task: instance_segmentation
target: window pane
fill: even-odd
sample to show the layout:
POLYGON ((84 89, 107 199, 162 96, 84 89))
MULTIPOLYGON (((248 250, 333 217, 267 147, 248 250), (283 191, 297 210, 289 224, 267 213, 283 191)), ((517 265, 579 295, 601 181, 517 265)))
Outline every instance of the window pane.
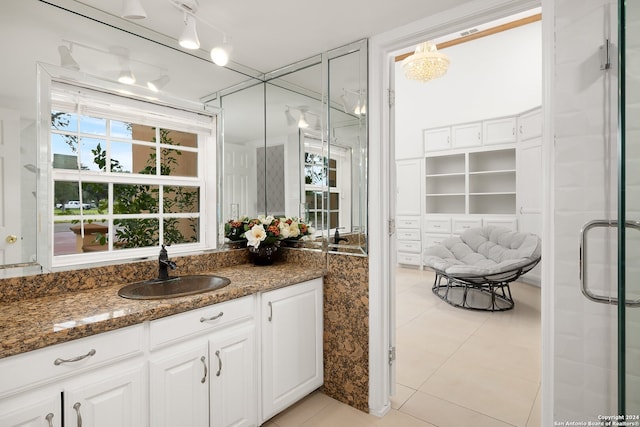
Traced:
POLYGON ((165 186, 163 194, 164 212, 169 213, 195 213, 199 212, 199 187, 177 186, 165 186))
POLYGON ((330 169, 329 172, 329 186, 333 188, 335 188, 337 185, 337 177, 336 179, 337 174, 335 169, 330 169))
POLYGON ((53 161, 53 168, 62 169, 72 169, 74 170, 78 169, 77 159, 78 145, 78 139, 75 135, 61 134, 51 134, 53 161))
POLYGON ((111 136, 115 138, 119 138, 131 140, 132 138, 132 124, 127 122, 112 120, 110 123, 110 132, 111 136))
POLYGON ((151 142, 156 142, 156 128, 154 127, 132 123, 130 123, 131 129, 131 134, 133 139, 138 141, 151 142))
MULTIPOLYGON (((56 181, 54 183, 54 214, 72 214, 67 210, 74 205, 68 203, 71 201, 79 201, 79 186, 78 182, 56 181)), ((77 205, 78 209, 79 205, 77 205)))
POLYGON ((339 194, 337 193, 330 193, 329 198, 330 198, 329 201, 330 202, 329 207, 330 210, 338 210, 339 208, 339 194))
POLYGON ((110 151, 111 160, 110 162, 111 172, 130 173, 133 171, 133 147, 131 143, 121 142, 111 142, 110 151))
POLYGON ((323 185, 326 180, 325 170, 323 166, 306 166, 305 169, 305 180, 306 184, 313 185, 323 185))
POLYGON ((155 175, 156 173, 156 148, 137 144, 132 144, 132 171, 135 173, 155 175))
POLYGON ((162 172, 162 175, 181 176, 188 177, 197 177, 197 153, 163 148, 161 150, 162 156, 161 160, 162 164, 161 168, 162 172))
POLYGON ((108 197, 108 184, 104 183, 82 182, 83 198, 83 215, 90 215, 107 214, 109 206, 108 197))
POLYGON ((70 221, 54 221, 54 255, 64 255, 77 253, 76 236, 70 228, 77 224, 75 224, 70 221))
POLYGON ((197 148, 197 136, 196 134, 178 131, 167 129, 160 129, 161 140, 160 142, 164 144, 176 145, 184 147, 188 147, 197 148))
POLYGON ((81 168, 82 170, 101 171, 106 171, 106 142, 102 140, 84 137, 80 139, 80 152, 81 168))
POLYGON ((199 218, 165 218, 163 223, 164 231, 163 239, 165 244, 192 243, 198 242, 199 230, 199 218))
POLYGON ((94 221, 90 223, 77 221, 56 221, 54 225, 54 255, 64 255, 88 252, 104 251, 108 249, 108 244, 107 237, 109 234, 109 229, 106 221, 94 221))
POLYGON ((330 215, 330 220, 329 229, 331 229, 339 226, 338 221, 338 213, 336 212, 331 212, 330 215))
POLYGON ((128 214, 151 213, 159 213, 159 203, 158 199, 159 187, 156 185, 114 184, 113 189, 114 195, 113 208, 114 214, 128 214))
POLYGON ((77 131, 77 115, 71 113, 55 111, 52 111, 51 116, 51 129, 74 132, 77 131))
POLYGON ((88 134, 106 136, 106 130, 107 120, 102 118, 98 118, 86 116, 80 116, 80 132, 88 134))
POLYGON ((159 245, 159 219, 152 218, 146 219, 124 219, 114 220, 115 232, 114 249, 138 248, 143 247, 154 247, 159 245))

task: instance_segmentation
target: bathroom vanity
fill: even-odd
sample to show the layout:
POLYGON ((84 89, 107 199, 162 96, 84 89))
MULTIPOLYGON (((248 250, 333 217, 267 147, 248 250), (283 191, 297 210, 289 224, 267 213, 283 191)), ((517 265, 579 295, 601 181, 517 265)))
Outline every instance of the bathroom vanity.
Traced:
POLYGON ((0 426, 176 426, 252 426, 259 425, 323 384, 323 269, 291 273, 286 264, 260 268, 244 265, 216 270, 215 274, 231 278, 231 285, 217 291, 177 298, 145 301, 124 299, 117 296, 118 285, 67 294, 26 300, 4 305, 2 340, 5 344, 0 350, 0 426), (15 345, 5 345, 12 339, 15 345))

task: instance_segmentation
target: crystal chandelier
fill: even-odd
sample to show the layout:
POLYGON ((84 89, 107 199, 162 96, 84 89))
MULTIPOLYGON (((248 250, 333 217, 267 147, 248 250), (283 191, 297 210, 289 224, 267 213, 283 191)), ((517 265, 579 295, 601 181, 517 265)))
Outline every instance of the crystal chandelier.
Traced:
POLYGON ((402 67, 407 78, 425 82, 440 77, 445 74, 448 68, 450 61, 447 55, 439 52, 434 44, 430 42, 422 42, 416 48, 414 54, 406 58, 402 62, 402 67))

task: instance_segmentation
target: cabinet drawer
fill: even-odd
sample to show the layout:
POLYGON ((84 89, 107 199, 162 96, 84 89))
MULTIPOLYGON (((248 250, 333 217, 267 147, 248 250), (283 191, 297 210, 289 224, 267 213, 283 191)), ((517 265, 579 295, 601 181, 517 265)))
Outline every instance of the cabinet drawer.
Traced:
POLYGON ((425 231, 432 233, 451 233, 451 222, 449 217, 445 219, 430 219, 426 220, 425 225, 425 231))
POLYGON ((402 229, 404 230, 397 230, 397 240, 401 240, 418 241, 420 240, 420 231, 416 229, 417 230, 406 230, 402 229))
POLYGON ((0 397, 9 392, 18 390, 33 385, 46 382, 53 379, 84 371, 88 369, 138 354, 142 352, 144 326, 141 324, 80 339, 13 356, 0 360, 0 397))
POLYGON ((195 310, 160 319, 150 322, 150 347, 152 350, 160 346, 184 339, 194 335, 213 330, 222 326, 231 324, 254 317, 254 296, 247 296, 242 298, 232 300, 195 310))
POLYGON ((424 234, 423 243, 423 247, 426 248, 430 246, 439 244, 444 240, 449 238, 449 235, 437 234, 430 234, 426 233, 424 234))
POLYGON ((473 228, 477 228, 482 226, 482 219, 479 218, 475 219, 469 219, 453 218, 452 222, 453 224, 453 233, 458 235, 469 229, 473 228))
POLYGON ((397 217, 396 220, 396 228, 414 228, 416 229, 420 227, 420 221, 419 217, 414 218, 410 217, 397 217))
POLYGON ((419 240, 417 241, 404 241, 401 240, 397 241, 397 251, 402 252, 420 253, 421 248, 421 244, 419 240))
POLYGON ((398 253, 397 256, 397 263, 401 264, 416 265, 421 265, 420 256, 420 254, 398 253))
POLYGON ((488 217, 483 219, 483 226, 492 226, 505 227, 513 231, 517 231, 517 218, 494 218, 488 217))

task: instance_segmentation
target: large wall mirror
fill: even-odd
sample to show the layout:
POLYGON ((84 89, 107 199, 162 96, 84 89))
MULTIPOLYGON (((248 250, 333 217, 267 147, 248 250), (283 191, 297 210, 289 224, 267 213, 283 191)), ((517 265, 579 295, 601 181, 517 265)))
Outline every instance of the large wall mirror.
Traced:
POLYGON ((224 172, 224 191, 221 203, 224 222, 238 216, 295 216, 312 225, 316 231, 313 238, 305 242, 304 247, 356 254, 367 254, 367 135, 366 131, 367 85, 367 70, 366 41, 361 41, 308 59, 268 74, 261 84, 250 84, 221 93, 219 100, 223 110, 224 172))
POLYGON ((5 40, 3 54, 6 59, 0 69, 0 179, 0 277, 39 273, 41 269, 37 253, 38 246, 51 245, 55 235, 37 240, 38 232, 45 217, 42 209, 54 209, 54 206, 38 206, 40 190, 37 185, 39 173, 37 131, 37 63, 52 65, 48 69, 59 68, 80 83, 90 78, 99 87, 101 81, 112 87, 117 78, 121 64, 116 53, 127 52, 130 67, 137 77, 135 85, 121 86, 143 100, 146 95, 151 101, 169 105, 190 105, 203 107, 201 98, 222 88, 233 86, 247 80, 247 75, 228 68, 221 68, 202 58, 175 48, 176 42, 158 34, 144 33, 145 29, 125 20, 90 8, 72 11, 54 5, 58 3, 80 8, 82 4, 67 1, 45 2, 37 0, 23 0, 4 3, 0 15, 0 36, 5 40), (166 84, 158 94, 147 89, 147 81, 156 80, 166 84), (157 80, 168 75, 169 80, 157 80))

